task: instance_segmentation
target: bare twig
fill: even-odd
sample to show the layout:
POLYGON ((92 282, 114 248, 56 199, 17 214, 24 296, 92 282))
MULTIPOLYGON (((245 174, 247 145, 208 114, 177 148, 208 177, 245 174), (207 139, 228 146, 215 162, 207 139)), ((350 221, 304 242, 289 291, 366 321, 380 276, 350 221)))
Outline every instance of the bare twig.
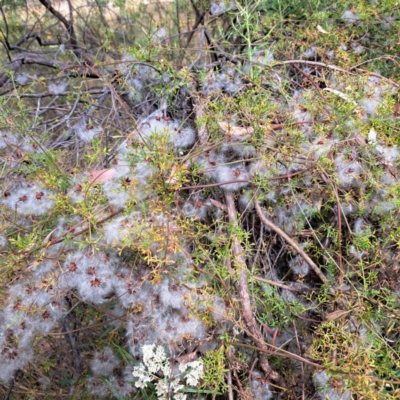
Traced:
POLYGON ((186 44, 185 49, 187 49, 192 39, 194 34, 196 31, 198 27, 204 20, 204 13, 203 13, 199 15, 196 20, 193 28, 189 33, 186 44))
POLYGON ((81 357, 79 352, 77 348, 75 339, 72 334, 72 331, 68 328, 67 323, 64 318, 61 323, 62 329, 63 332, 68 343, 71 348, 74 357, 75 365, 76 375, 79 376, 81 372, 81 357))
POLYGON ((4 400, 9 400, 11 393, 15 383, 17 377, 19 373, 19 368, 14 374, 9 384, 9 386, 4 398, 4 400))
MULTIPOLYGON (((179 188, 175 189, 179 191, 184 190, 197 189, 221 186, 234 183, 242 183, 251 182, 251 180, 231 180, 233 181, 228 181, 210 184, 197 185, 191 186, 186 186, 179 188)), ((262 179, 264 179, 272 181, 279 180, 288 179, 306 172, 314 168, 315 164, 311 165, 311 166, 299 171, 279 176, 273 177, 266 177, 262 179)))
POLYGON ((251 278, 258 281, 270 284, 271 286, 275 286, 280 288, 286 290, 296 293, 300 293, 304 291, 301 289, 296 289, 296 288, 285 285, 279 282, 274 281, 266 279, 256 276, 252 276, 251 278))
POLYGON ((336 185, 332 184, 334 190, 337 203, 338 231, 338 238, 337 236, 338 244, 338 252, 339 270, 339 274, 338 279, 340 287, 343 283, 344 273, 343 263, 342 248, 342 211, 339 197, 336 185))
POLYGON ((10 62, 6 64, 2 69, 5 72, 0 72, 0 87, 7 83, 9 79, 7 72, 12 71, 17 72, 23 64, 33 64, 40 65, 56 69, 57 70, 61 70, 64 72, 69 71, 70 76, 84 76, 94 78, 99 78, 100 76, 96 73, 91 72, 88 68, 83 67, 77 64, 69 63, 65 63, 60 61, 35 54, 27 53, 20 53, 10 62))
MULTIPOLYGON (((259 347, 265 349, 267 348, 264 338, 254 317, 251 305, 248 289, 248 277, 246 263, 243 254, 243 249, 236 235, 233 233, 232 240, 232 248, 239 277, 238 281, 239 291, 241 302, 242 313, 248 328, 251 334, 259 347)), ((260 356, 260 364, 267 377, 281 383, 283 382, 282 377, 275 371, 271 367, 265 353, 261 353, 260 356)), ((225 197, 228 214, 229 222, 237 227, 237 216, 233 196, 231 192, 225 192, 225 197)))
POLYGON ((300 68, 294 64, 293 67, 309 80, 312 85, 316 88, 318 95, 322 98, 323 98, 320 87, 318 87, 318 86, 314 80, 311 76, 311 75, 307 73, 300 68))
POLYGON ((269 344, 269 348, 262 348, 243 343, 235 342, 228 342, 227 344, 231 345, 235 347, 241 347, 255 350, 261 353, 271 354, 276 356, 281 357, 292 359, 309 365, 318 368, 322 368, 321 365, 302 357, 278 347, 269 344))
POLYGON ((231 370, 228 370, 227 374, 228 388, 228 399, 230 400, 234 400, 232 385, 232 377, 231 370))
MULTIPOLYGON (((205 145, 209 137, 209 135, 206 124, 202 123, 201 125, 200 123, 198 130, 199 144, 201 145, 205 145)), ((194 108, 196 119, 197 121, 201 121, 204 116, 203 102, 199 99, 194 99, 194 108)))
POLYGON ((213 48, 222 56, 234 64, 238 64, 241 62, 235 57, 233 57, 228 53, 212 39, 212 37, 210 33, 206 27, 204 27, 204 32, 207 39, 212 47, 213 48))
POLYGON ((198 54, 196 58, 191 64, 188 68, 190 72, 191 71, 192 71, 200 60, 202 56, 204 51, 203 46, 204 48, 204 37, 205 37, 204 33, 204 29, 202 29, 201 32, 201 36, 199 42, 199 49, 198 54))
MULTIPOLYGON (((38 98, 38 99, 50 97, 56 97, 53 92, 43 92, 39 93, 24 93, 6 94, 4 95, 0 94, 1 97, 10 98, 38 98)), ((57 94, 57 97, 63 97, 74 95, 78 94, 74 91, 65 91, 65 92, 57 94)), ((104 90, 90 90, 83 92, 86 94, 94 95, 98 94, 102 94, 104 90)), ((77 97, 79 98, 79 94, 77 97)))
POLYGON ((378 78, 388 82, 396 87, 400 88, 400 84, 397 83, 392 80, 388 79, 377 73, 372 72, 363 70, 359 68, 353 67, 348 70, 345 69, 332 64, 329 64, 321 62, 304 60, 288 60, 280 62, 275 63, 274 66, 284 65, 297 64, 301 64, 317 66, 345 73, 351 75, 357 75, 349 71, 353 70, 367 74, 378 78))
MULTIPOLYGON (((300 365, 302 373, 302 380, 301 384, 302 388, 302 400, 305 400, 305 387, 304 380, 305 382, 304 371, 304 366, 302 362, 300 365)), ((295 334, 296 342, 298 349, 300 355, 301 353, 301 348, 299 340, 295 322, 293 320, 293 326, 295 334)))
POLYGON ((73 50, 75 55, 79 58, 81 58, 81 53, 78 47, 78 43, 73 24, 73 19, 72 7, 70 1, 68 1, 69 8, 70 14, 70 19, 69 21, 59 12, 54 8, 49 0, 39 0, 42 5, 58 20, 63 24, 66 29, 68 33, 69 39, 69 43, 73 50))
POLYGON ((277 226, 267 219, 264 214, 256 198, 254 198, 254 202, 257 213, 262 222, 263 223, 287 241, 311 267, 320 279, 324 284, 329 284, 328 280, 319 268, 296 242, 277 226))

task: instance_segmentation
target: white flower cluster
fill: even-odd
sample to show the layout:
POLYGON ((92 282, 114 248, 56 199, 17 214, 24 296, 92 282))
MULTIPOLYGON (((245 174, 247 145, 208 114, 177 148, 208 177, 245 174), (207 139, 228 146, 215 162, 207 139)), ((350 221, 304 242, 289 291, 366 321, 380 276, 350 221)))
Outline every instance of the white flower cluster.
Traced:
POLYGON ((197 386, 199 381, 202 377, 204 372, 204 366, 202 362, 200 361, 195 361, 185 364, 181 364, 179 365, 179 369, 181 373, 185 373, 186 371, 186 377, 185 375, 187 385, 192 386, 197 386))
POLYGON ((174 375, 169 362, 168 357, 162 346, 158 346, 153 344, 143 346, 143 362, 145 363, 135 367, 132 373, 137 380, 135 386, 139 388, 145 388, 148 382, 157 381, 155 385, 158 398, 163 399, 186 400, 187 396, 181 392, 185 387, 181 382, 185 379, 188 386, 196 387, 203 375, 204 369, 204 364, 200 361, 195 361, 179 365, 179 374, 176 376, 174 375), (158 372, 162 372, 164 378, 161 378, 156 375, 158 372))

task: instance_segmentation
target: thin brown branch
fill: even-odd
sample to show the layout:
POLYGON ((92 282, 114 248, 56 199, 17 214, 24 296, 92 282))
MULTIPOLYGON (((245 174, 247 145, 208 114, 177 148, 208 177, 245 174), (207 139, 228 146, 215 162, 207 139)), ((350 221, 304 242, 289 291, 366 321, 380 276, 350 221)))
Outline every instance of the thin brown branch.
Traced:
POLYGON ((338 238, 337 236, 338 244, 338 252, 339 270, 339 274, 338 279, 340 287, 343 283, 344 273, 343 263, 342 248, 342 211, 339 197, 336 185, 333 184, 333 186, 337 203, 337 209, 338 223, 337 221, 338 229, 338 238))
POLYGON ((225 52, 225 50, 214 41, 211 35, 211 34, 205 26, 204 28, 203 27, 204 31, 206 37, 210 44, 211 48, 215 49, 220 55, 224 57, 235 65, 240 63, 240 62, 236 57, 232 57, 229 53, 225 52))
POLYGON ((228 370, 227 374, 228 388, 228 400, 234 400, 233 390, 232 385, 232 375, 231 370, 228 370))
MULTIPOLYGON (((239 275, 238 284, 241 303, 242 313, 249 331, 260 348, 267 349, 267 345, 254 317, 248 289, 248 277, 246 264, 243 253, 243 249, 236 235, 232 234, 232 249, 235 260, 235 264, 239 275)), ((260 364, 267 377, 281 383, 283 382, 282 377, 275 371, 271 367, 265 353, 260 353, 260 364)), ((225 192, 225 197, 229 221, 232 225, 237 226, 237 215, 233 196, 231 192, 225 192)))
POLYGON ((261 208, 261 207, 256 198, 254 198, 254 202, 257 213, 261 221, 267 226, 274 231, 289 243, 310 266, 324 284, 329 284, 328 280, 319 268, 296 242, 277 226, 266 218, 261 208))
POLYGON ((64 333, 65 338, 71 348, 73 355, 75 364, 75 368, 77 376, 79 376, 81 372, 81 357, 76 344, 76 341, 69 328, 65 319, 65 317, 61 322, 62 333, 64 333))
POLYGON ((99 78, 100 76, 96 73, 92 72, 87 68, 81 66, 77 64, 66 63, 53 59, 41 56, 37 54, 25 53, 20 53, 10 62, 6 64, 1 69, 5 72, 0 72, 0 87, 7 83, 9 79, 7 72, 12 71, 17 72, 19 68, 23 65, 30 65, 34 64, 56 69, 64 72, 69 71, 70 76, 84 76, 92 78, 99 78))
POLYGON ((377 73, 372 72, 363 70, 359 68, 353 67, 348 70, 345 69, 332 64, 329 64, 321 62, 313 61, 303 60, 297 59, 299 60, 288 60, 280 62, 274 63, 274 66, 284 65, 297 64, 301 64, 317 66, 324 68, 330 69, 336 71, 345 73, 351 75, 357 75, 349 70, 355 69, 355 71, 364 73, 378 78, 388 82, 396 87, 400 88, 400 84, 397 83, 377 73))
POLYGON ((302 357, 284 350, 278 347, 271 345, 268 346, 275 349, 261 348, 243 343, 233 342, 226 343, 235 347, 242 347, 255 350, 261 353, 265 353, 270 354, 277 356, 291 359, 308 364, 309 365, 318 368, 322 368, 321 365, 302 357))
POLYGON ((196 20, 192 30, 190 31, 186 44, 185 49, 187 49, 191 41, 193 36, 199 25, 203 23, 205 14, 204 11, 202 14, 199 10, 193 0, 191 0, 191 3, 194 10, 196 14, 196 20))
POLYGON ((318 95, 322 98, 323 98, 320 87, 319 87, 313 79, 310 74, 307 73, 300 68, 296 65, 294 63, 293 67, 305 77, 307 78, 317 91, 318 95))
POLYGON ((271 286, 275 286, 280 288, 286 290, 296 293, 301 293, 304 291, 301 289, 297 289, 293 287, 288 286, 281 283, 266 279, 256 276, 252 276, 251 278, 258 281, 270 284, 271 286))
MULTIPOLYGON (((190 186, 186 186, 176 189, 177 191, 195 189, 207 188, 212 187, 221 186, 234 183, 242 183, 251 182, 251 180, 231 180, 233 181, 228 181, 210 184, 198 185, 190 186)), ((315 164, 312 165, 302 170, 287 174, 275 177, 266 177, 262 179, 264 179, 272 181, 278 180, 289 179, 293 177, 294 176, 299 175, 308 171, 314 168, 315 164)))
POLYGON ((13 376, 10 381, 8 389, 5 395, 4 400, 9 400, 15 383, 17 377, 20 371, 18 368, 13 375, 13 376))
POLYGON ((78 58, 82 58, 80 52, 78 48, 78 43, 73 24, 72 17, 71 3, 68 2, 70 10, 70 14, 71 20, 69 21, 59 12, 53 7, 49 0, 39 0, 42 5, 58 20, 63 24, 68 33, 69 38, 69 42, 75 54, 78 58))

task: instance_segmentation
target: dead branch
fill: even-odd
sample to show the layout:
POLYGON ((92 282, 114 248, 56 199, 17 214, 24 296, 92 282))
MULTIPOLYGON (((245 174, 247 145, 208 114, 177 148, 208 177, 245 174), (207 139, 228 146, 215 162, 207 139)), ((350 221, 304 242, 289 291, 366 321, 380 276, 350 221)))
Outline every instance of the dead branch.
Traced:
POLYGON ((9 79, 7 72, 10 71, 16 72, 20 69, 22 65, 31 65, 33 64, 40 65, 55 69, 60 70, 64 72, 68 71, 71 76, 83 76, 96 79, 100 78, 99 74, 94 71, 76 64, 72 64, 65 63, 60 61, 35 54, 29 53, 19 53, 12 61, 8 63, 2 68, 4 72, 0 72, 0 87, 5 85, 9 79))
POLYGON ((301 249, 299 245, 283 231, 281 229, 266 218, 262 210, 260 205, 254 196, 254 202, 257 213, 261 221, 267 226, 274 231, 289 243, 310 266, 324 284, 329 284, 328 280, 318 267, 305 252, 301 249))
POLYGON ((69 38, 69 43, 71 46, 75 55, 79 58, 81 58, 81 53, 78 47, 78 43, 73 24, 72 15, 71 3, 68 2, 70 10, 70 19, 69 21, 60 13, 54 8, 49 0, 39 0, 42 5, 58 20, 63 24, 67 31, 69 38))
MULTIPOLYGON (((239 278, 238 283, 241 302, 242 313, 246 322, 246 324, 251 334, 260 348, 267 349, 267 345, 253 315, 248 288, 248 277, 246 264, 243 253, 243 249, 238 239, 234 233, 232 239, 232 248, 235 259, 236 268, 238 272, 239 278)), ((283 379, 277 372, 273 370, 269 363, 268 359, 265 353, 259 354, 261 366, 266 374, 267 378, 270 378, 278 382, 283 383, 283 379)), ((232 192, 225 192, 225 197, 229 221, 233 226, 238 226, 237 215, 232 192)))

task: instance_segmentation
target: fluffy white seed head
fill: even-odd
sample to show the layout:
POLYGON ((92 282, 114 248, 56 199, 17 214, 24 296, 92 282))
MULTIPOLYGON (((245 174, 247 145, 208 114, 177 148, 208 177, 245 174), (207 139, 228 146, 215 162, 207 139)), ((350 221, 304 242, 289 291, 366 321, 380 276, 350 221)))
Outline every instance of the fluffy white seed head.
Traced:
POLYGON ((74 126, 74 130, 77 137, 86 143, 90 143, 95 136, 99 134, 103 131, 103 128, 99 125, 96 126, 92 124, 85 121, 80 122, 74 126))
POLYGON ((252 376, 251 385, 250 383, 252 393, 255 399, 260 400, 267 400, 272 399, 273 395, 270 389, 270 386, 266 383, 262 377, 262 373, 256 370, 252 372, 252 376))
POLYGON ((91 369, 94 374, 99 375, 107 376, 111 375, 113 371, 120 363, 114 352, 111 347, 107 347, 102 350, 95 353, 93 360, 91 364, 91 369))
POLYGON ((346 10, 343 14, 341 18, 345 23, 347 25, 353 25, 359 23, 361 19, 358 15, 351 10, 346 10))
POLYGON ((321 371, 316 373, 313 377, 314 386, 316 387, 318 395, 320 396, 321 400, 349 400, 353 397, 350 391, 338 391, 330 385, 330 377, 325 371, 321 371))
POLYGON ((5 234, 3 233, 5 232, 0 231, 0 250, 4 249, 7 245, 8 244, 8 240, 5 234))
POLYGON ((14 78, 14 81, 18 84, 22 85, 26 84, 30 82, 30 80, 29 76, 25 73, 17 73, 14 78))
POLYGON ((334 162, 336 169, 338 181, 339 183, 339 187, 343 188, 358 187, 361 185, 361 180, 360 178, 363 171, 361 164, 357 161, 353 161, 346 159, 344 156, 340 155, 335 158, 334 162))
POLYGON ((42 215, 50 211, 54 204, 53 195, 50 191, 41 187, 35 183, 22 183, 18 185, 12 186, 4 192, 1 201, 5 206, 21 215, 42 215))
POLYGON ((128 178, 124 182, 128 182, 126 186, 119 181, 112 180, 106 181, 103 185, 103 190, 109 200, 109 204, 117 208, 118 209, 125 208, 127 203, 131 199, 132 195, 129 191, 129 186, 132 180, 128 178))
POLYGON ((360 100, 360 104, 365 113, 369 116, 373 116, 377 113, 377 109, 380 104, 382 101, 382 97, 378 95, 374 95, 360 100))
POLYGON ((210 14, 213 15, 218 14, 226 10, 225 0, 216 0, 210 4, 210 14))
POLYGON ((317 52, 315 47, 311 47, 307 49, 302 54, 304 58, 310 59, 314 59, 316 57, 317 53, 317 52))
POLYGON ((60 81, 53 82, 48 85, 48 90, 52 93, 56 95, 63 93, 66 89, 68 85, 68 82, 64 80, 60 80, 60 81))
POLYGON ((302 257, 298 256, 292 258, 289 263, 289 266, 293 272, 297 275, 301 276, 305 276, 309 274, 310 268, 308 264, 302 257))
POLYGON ((239 209, 239 210, 241 213, 248 212, 252 211, 254 208, 254 202, 251 193, 245 192, 240 196, 238 201, 239 209))
POLYGON ((237 191, 249 185, 250 175, 245 167, 244 163, 237 163, 230 165, 223 165, 216 167, 215 171, 214 178, 217 182, 221 183, 239 180, 243 180, 246 182, 237 182, 226 184, 221 186, 224 191, 233 192, 237 191))

